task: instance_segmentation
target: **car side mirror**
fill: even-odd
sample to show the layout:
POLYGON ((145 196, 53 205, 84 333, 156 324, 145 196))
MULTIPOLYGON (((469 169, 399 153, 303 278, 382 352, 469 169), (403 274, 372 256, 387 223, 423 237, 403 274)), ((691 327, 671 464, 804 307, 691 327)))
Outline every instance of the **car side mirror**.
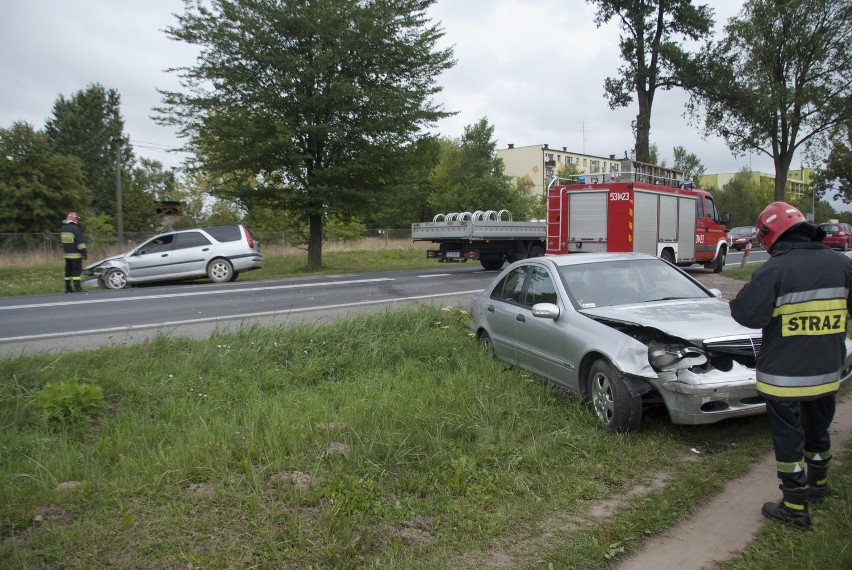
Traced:
POLYGON ((531 309, 532 315, 539 318, 547 318, 555 320, 560 316, 560 310, 558 306, 552 303, 537 303, 531 309))
POLYGON ((727 225, 730 224, 731 220, 731 212, 727 212, 723 215, 722 222, 727 225))
POLYGON ((717 288, 710 288, 709 290, 715 297, 719 298, 723 298, 723 294, 721 290, 717 288))

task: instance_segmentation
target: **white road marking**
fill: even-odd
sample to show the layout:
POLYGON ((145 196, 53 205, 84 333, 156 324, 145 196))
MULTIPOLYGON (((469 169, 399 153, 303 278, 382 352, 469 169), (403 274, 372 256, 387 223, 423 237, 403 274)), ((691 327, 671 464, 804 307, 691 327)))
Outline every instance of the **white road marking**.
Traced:
POLYGON ((369 279, 325 282, 270 286, 251 288, 212 290, 195 290, 191 292, 161 294, 157 295, 113 298, 90 298, 81 299, 77 295, 73 301, 66 301, 12 306, 0 307, 0 310, 8 310, 38 308, 73 305, 119 302, 184 297, 188 296, 215 295, 239 292, 292 289, 315 287, 330 285, 342 285, 393 281, 392 277, 369 279))
POLYGON ((5 343, 73 336, 128 332, 154 328, 182 326, 209 322, 237 320, 324 310, 342 309, 342 308, 383 304, 405 301, 423 300, 433 298, 476 294, 483 290, 468 291, 440 294, 425 295, 386 300, 367 301, 352 303, 332 305, 325 305, 301 308, 270 311, 236 315, 212 317, 136 325, 54 333, 0 338, 0 344, 5 343))

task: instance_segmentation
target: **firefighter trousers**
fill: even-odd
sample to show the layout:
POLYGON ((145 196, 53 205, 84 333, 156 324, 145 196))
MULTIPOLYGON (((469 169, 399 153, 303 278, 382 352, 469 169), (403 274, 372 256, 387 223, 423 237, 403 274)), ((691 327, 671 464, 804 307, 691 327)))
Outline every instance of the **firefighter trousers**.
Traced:
POLYGON ((81 284, 82 264, 82 258, 65 258, 65 279, 66 289, 70 290, 73 284, 74 288, 79 288, 81 284))
POLYGON ((806 464, 822 467, 827 467, 831 457, 831 452, 829 428, 834 416, 836 402, 835 393, 818 399, 808 400, 766 400, 767 410, 771 431, 777 467, 777 473, 783 487, 801 487, 807 485, 806 464))

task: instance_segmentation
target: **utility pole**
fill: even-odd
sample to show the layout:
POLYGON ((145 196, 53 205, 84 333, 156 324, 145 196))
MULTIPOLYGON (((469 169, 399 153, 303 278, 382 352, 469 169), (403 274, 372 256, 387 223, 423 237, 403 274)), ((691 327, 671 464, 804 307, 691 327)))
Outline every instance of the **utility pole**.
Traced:
POLYGON ((118 244, 122 250, 124 246, 123 209, 122 204, 121 173, 121 138, 117 136, 112 139, 115 152, 115 164, 114 168, 115 172, 116 210, 116 217, 118 244))

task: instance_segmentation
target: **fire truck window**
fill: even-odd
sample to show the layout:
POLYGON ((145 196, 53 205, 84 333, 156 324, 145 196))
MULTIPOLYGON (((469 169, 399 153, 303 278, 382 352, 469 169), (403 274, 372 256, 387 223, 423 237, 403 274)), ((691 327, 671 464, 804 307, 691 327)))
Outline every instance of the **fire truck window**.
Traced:
POLYGON ((526 306, 531 307, 538 303, 556 303, 557 297, 555 286, 547 270, 541 267, 534 267, 531 272, 525 302, 526 306))
POLYGON ((704 202, 703 198, 699 197, 697 201, 697 219, 702 219, 705 217, 704 208, 704 202))
POLYGON ((720 218, 714 202, 708 198, 706 199, 707 205, 707 217, 717 222, 720 218))
POLYGON ((520 303, 521 299, 526 271, 526 267, 518 267, 506 274, 495 287, 491 295, 492 299, 505 301, 509 302, 520 303))

